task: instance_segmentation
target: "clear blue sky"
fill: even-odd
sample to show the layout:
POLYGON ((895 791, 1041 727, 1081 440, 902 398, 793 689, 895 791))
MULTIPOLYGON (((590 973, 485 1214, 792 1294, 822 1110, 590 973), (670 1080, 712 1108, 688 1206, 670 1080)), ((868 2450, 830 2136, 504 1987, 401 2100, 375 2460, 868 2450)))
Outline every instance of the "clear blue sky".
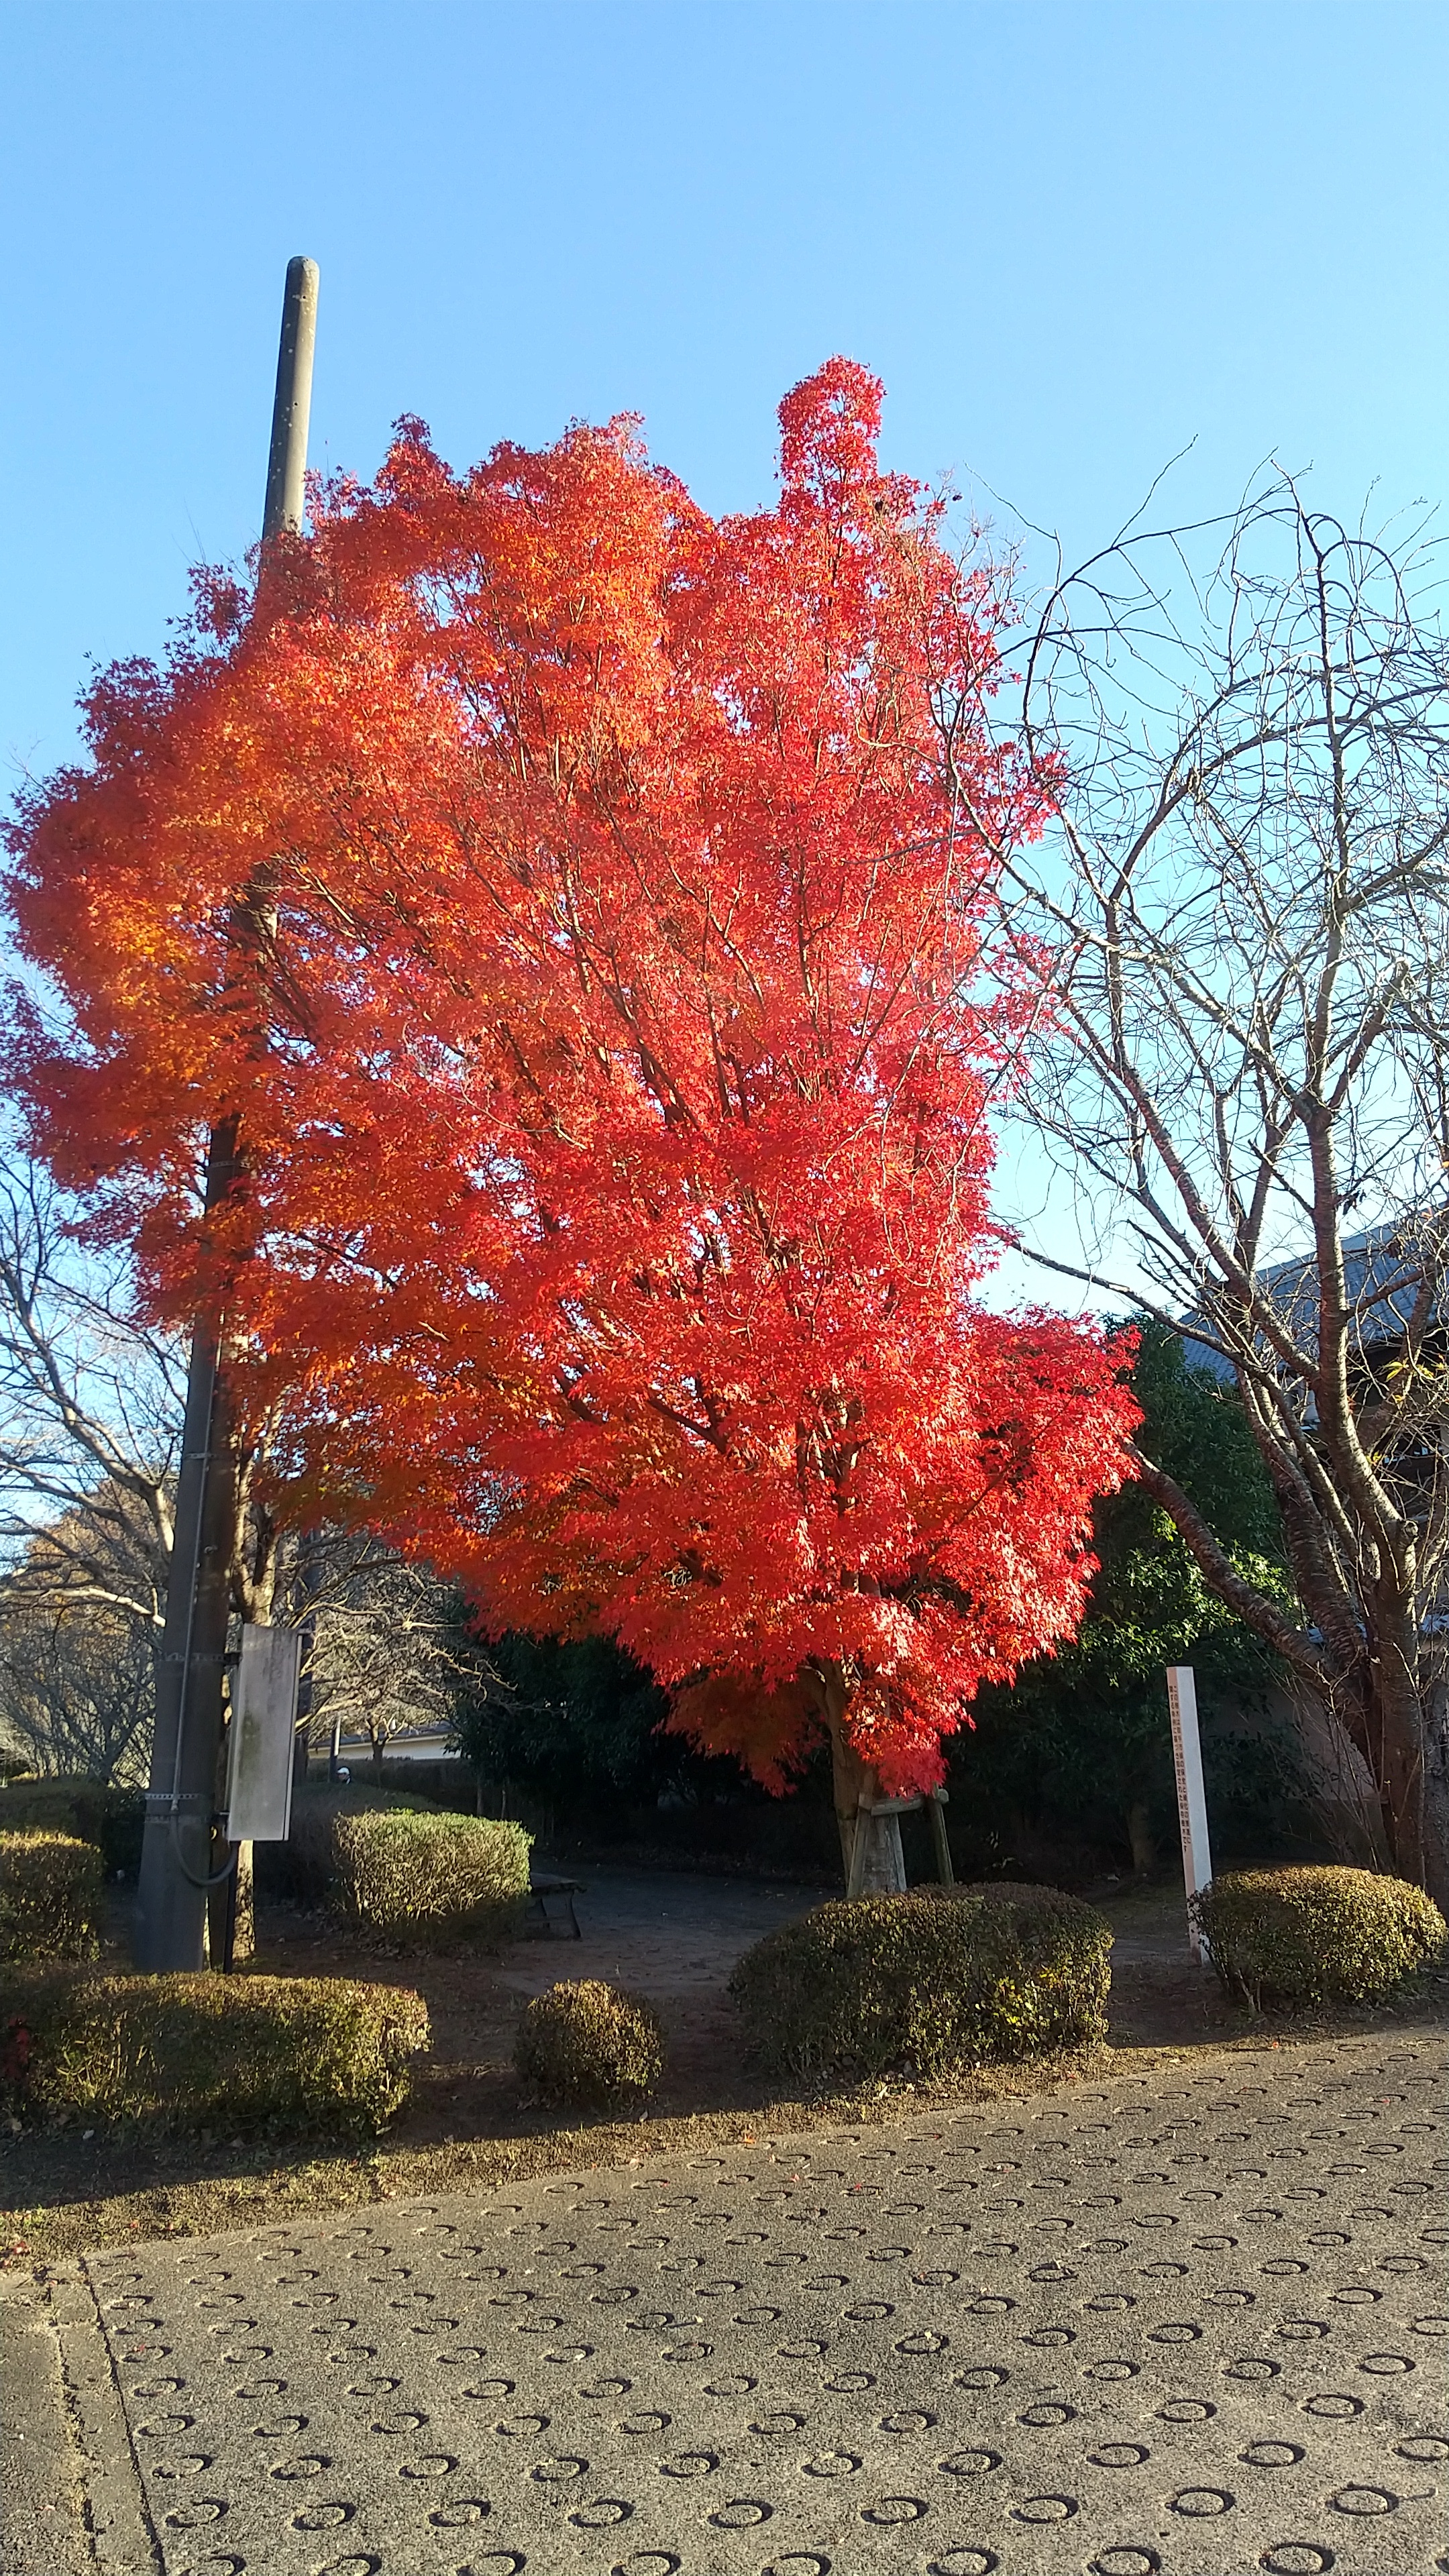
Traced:
POLYGON ((1196 436, 1184 499, 1228 498, 1267 450, 1317 465, 1324 498, 1439 496, 1446 487, 1449 9, 1408 0, 1034 0, 417 0, 384 9, 373 0, 50 0, 5 11, 4 531, 0 775, 47 768, 67 753, 85 658, 159 646, 194 558, 233 556, 257 533, 282 270, 297 249, 322 264, 313 461, 373 469, 395 414, 420 411, 458 462, 504 435, 543 441, 572 416, 641 410, 654 448, 715 508, 748 504, 768 493, 778 395, 833 349, 867 360, 887 380, 889 455, 924 474, 963 467, 1083 545, 1109 531, 1167 456, 1196 436))
POLYGON ((1083 550, 1112 532, 1170 454, 1198 441, 1175 486, 1180 511, 1225 503, 1266 453, 1315 469, 1319 497, 1353 511, 1376 482, 1384 507, 1447 490, 1446 119, 1449 108, 1449 8, 1437 0, 798 0, 316 0, 13 0, 5 14, 4 525, 0 580, 0 792, 68 755, 86 660, 160 648, 193 560, 235 557, 258 533, 282 272, 295 250, 319 259, 322 281, 312 461, 372 471, 397 413, 420 412, 460 464, 503 436, 543 442, 571 417, 642 411, 653 448, 716 510, 768 495, 778 396, 832 350, 860 357, 886 379, 888 458, 923 475, 965 470, 1083 550))

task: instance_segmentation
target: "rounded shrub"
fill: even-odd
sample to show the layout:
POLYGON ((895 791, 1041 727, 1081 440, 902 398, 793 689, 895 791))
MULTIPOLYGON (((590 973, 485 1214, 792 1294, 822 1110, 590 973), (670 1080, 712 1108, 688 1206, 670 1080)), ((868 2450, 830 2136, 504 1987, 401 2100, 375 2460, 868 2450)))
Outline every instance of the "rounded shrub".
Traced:
POLYGON ((516 1928, 528 1891, 531 1838, 518 1824, 470 1817, 439 1810, 392 1809, 336 1813, 331 1828, 335 1894, 347 1919, 377 1937, 417 1947, 442 1947, 464 1938, 486 1943, 501 1940, 516 1928))
POLYGON ((515 2043, 515 2065, 522 2080, 548 2104, 632 2106, 649 2098, 657 2088, 665 2061, 659 2020, 647 2002, 596 1979, 558 1983, 527 2006, 515 2043))
POLYGON ((740 1960, 729 1982, 755 2052, 768 2071, 812 2084, 859 2080, 904 2067, 931 2078, 964 2066, 1083 2046, 1104 2037, 1112 1931, 1103 1916, 1063 1891, 1011 1882, 828 1902, 766 1936, 740 1960))
POLYGON ((1355 1868, 1336 1866, 1297 1866, 1222 1874, 1192 1900, 1192 1910, 1221 1981, 1257 2011, 1267 2002, 1289 2007, 1362 2000, 1388 1992, 1444 1949, 1449 1930, 1439 1909, 1421 1889, 1405 1881, 1355 1868))
POLYGON ((375 2133, 409 2098, 411 2059, 429 2043, 429 2019, 423 2000, 408 1989, 343 1980, 197 1974, 111 1977, 31 1970, 0 1979, 0 2023, 11 2080, 31 2112, 169 2127, 212 2126, 225 2131, 297 2127, 348 2135, 375 2133))
POLYGON ((0 1832, 0 1959, 91 1959, 98 1955, 104 1866, 101 1851, 92 1843, 60 1832, 39 1830, 27 1832, 0 1832))

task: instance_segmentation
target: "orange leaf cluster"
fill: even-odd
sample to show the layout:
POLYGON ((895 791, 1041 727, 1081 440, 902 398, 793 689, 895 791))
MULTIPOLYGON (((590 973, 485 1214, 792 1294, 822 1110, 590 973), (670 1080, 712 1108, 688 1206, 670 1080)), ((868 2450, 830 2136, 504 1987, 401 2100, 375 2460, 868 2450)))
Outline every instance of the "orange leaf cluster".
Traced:
POLYGON ((985 972, 981 932, 993 845, 1038 828, 1044 788, 983 721, 1002 606, 987 577, 955 564, 917 487, 878 468, 879 386, 837 359, 786 399, 778 506, 716 523, 643 455, 632 423, 575 429, 543 453, 505 447, 459 478, 406 423, 375 486, 324 493, 310 538, 269 564, 265 607, 243 625, 223 592, 168 670, 120 669, 90 699, 90 760, 32 801, 18 828, 12 899, 23 948, 62 989, 72 1031, 60 1047, 29 1021, 15 1063, 45 1152, 133 1231, 158 1309, 221 1298, 246 1400, 289 1410, 297 1509, 359 1516, 468 1585, 489 1627, 615 1634, 675 1691, 676 1721, 779 1784, 835 1686, 854 1746, 892 1788, 929 1784, 974 1690, 1072 1629, 1084 1599, 1093 1495, 1118 1483, 1132 1406, 1101 1337, 1043 1313, 1008 1321, 972 1302, 990 1255, 988 1096, 1039 996, 985 972), (246 1179, 204 1224, 196 1184, 208 1126, 238 1122, 246 1179))

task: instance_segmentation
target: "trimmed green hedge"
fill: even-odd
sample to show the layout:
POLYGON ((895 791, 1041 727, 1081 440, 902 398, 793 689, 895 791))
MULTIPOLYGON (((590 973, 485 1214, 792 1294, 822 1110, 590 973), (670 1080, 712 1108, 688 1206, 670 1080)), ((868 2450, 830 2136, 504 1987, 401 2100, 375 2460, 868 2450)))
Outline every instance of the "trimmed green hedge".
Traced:
POLYGON ((336 1895, 346 1918, 375 1936, 420 1947, 441 1947, 464 1938, 485 1943, 500 1940, 515 1929, 528 1893, 531 1838, 518 1824, 463 1816, 449 1811, 392 1810, 337 1813, 331 1830, 336 1895))
POLYGON ((427 1801, 354 1783, 347 1788, 324 1782, 298 1786, 294 1796, 288 1841, 255 1845, 256 1885, 261 1892, 309 1907, 322 1906, 336 1894, 335 1828, 340 1816, 403 1811, 433 1814, 438 1810, 427 1801))
POLYGON ((107 1875, 135 1876, 139 1868, 145 1820, 145 1794, 140 1788, 117 1786, 70 1775, 13 1781, 0 1790, 0 1833, 43 1831, 64 1834, 99 1846, 107 1875))
POLYGON ((0 1981, 0 2043, 10 2081, 26 2108, 42 2116, 69 2115, 166 2127, 212 2126, 228 2135, 260 2126, 318 2128, 346 2135, 375 2133, 403 2106, 410 2092, 410 2060, 430 2042, 428 2013, 420 1997, 407 1989, 337 1980, 213 1974, 101 1977, 55 1971, 6 1974, 0 1981))
POLYGON ((1010 2060, 1083 2045, 1104 2038, 1112 1933, 1105 1919, 1089 1906, 1057 1889, 996 1883, 829 1902, 767 1936, 741 1959, 729 1982, 755 2050, 767 2069, 814 2085, 863 2079, 906 2066, 929 2078, 990 2059, 1010 2060))
POLYGON ((102 1855, 94 1844, 56 1831, 0 1832, 0 1959, 91 1959, 98 1955, 103 1883, 102 1855))
POLYGON ((1364 2000, 1387 1992, 1444 1950, 1449 1933, 1440 1910, 1421 1889, 1398 1879, 1346 1866, 1300 1866, 1220 1875, 1191 1902, 1221 1982, 1258 2011, 1266 2001, 1289 2006, 1364 2000))
POLYGON ((560 2106, 601 2104, 625 2107, 645 2102, 657 2089, 664 2065, 663 2038, 657 2017, 648 2002, 599 1980, 563 1981, 529 2003, 515 2042, 515 2064, 520 2077, 547 2103, 560 2106))

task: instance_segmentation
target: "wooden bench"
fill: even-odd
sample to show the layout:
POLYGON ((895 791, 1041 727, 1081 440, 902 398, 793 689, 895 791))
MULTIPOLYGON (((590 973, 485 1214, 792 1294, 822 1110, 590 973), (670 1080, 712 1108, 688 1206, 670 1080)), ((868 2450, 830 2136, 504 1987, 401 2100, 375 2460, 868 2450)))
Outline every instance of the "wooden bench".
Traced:
POLYGON ((551 1937, 569 1937, 575 1940, 582 1939, 574 1904, 575 1895, 585 1891, 585 1883, 568 1878, 555 1876, 533 1876, 530 1881, 529 1902, 526 1919, 532 1924, 542 1926, 551 1937), (548 1910, 547 1899, 561 1897, 565 1900, 569 1930, 567 1936, 557 1932, 548 1910))

